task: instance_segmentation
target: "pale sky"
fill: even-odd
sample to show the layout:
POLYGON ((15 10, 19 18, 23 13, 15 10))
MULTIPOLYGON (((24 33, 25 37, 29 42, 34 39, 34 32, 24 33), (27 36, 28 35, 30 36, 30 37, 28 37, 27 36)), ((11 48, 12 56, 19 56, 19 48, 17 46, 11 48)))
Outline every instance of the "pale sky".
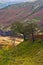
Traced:
POLYGON ((12 1, 10 2, 14 1, 14 2, 18 1, 22 2, 27 1, 34 2, 36 0, 0 0, 0 3, 4 2, 8 2, 12 1))

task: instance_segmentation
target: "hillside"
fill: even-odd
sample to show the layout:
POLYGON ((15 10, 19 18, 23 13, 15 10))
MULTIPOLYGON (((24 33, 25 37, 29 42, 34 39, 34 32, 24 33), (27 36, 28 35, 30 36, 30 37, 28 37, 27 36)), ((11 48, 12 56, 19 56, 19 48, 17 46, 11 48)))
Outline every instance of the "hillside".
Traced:
POLYGON ((39 3, 40 2, 36 3, 38 2, 33 3, 29 3, 28 2, 24 3, 16 4, 14 6, 14 4, 4 8, 0 9, 0 26, 8 26, 12 24, 13 22, 18 21, 22 21, 28 19, 35 18, 39 18, 40 21, 43 21, 43 4, 40 4, 43 2, 39 3))
POLYGON ((25 16, 27 15, 30 10, 32 6, 30 5, 22 6, 24 5, 19 6, 21 5, 12 5, 10 6, 0 10, 0 24, 4 23, 2 24, 6 23, 4 24, 9 23, 11 23, 17 20, 21 19, 25 16), (23 17, 22 18, 22 16, 23 16, 23 17))
POLYGON ((38 41, 34 43, 28 41, 24 41, 26 42, 23 42, 20 44, 18 46, 9 48, 9 50, 5 50, 7 49, 5 48, 0 49, 0 65, 43 65, 43 41, 39 42, 41 41, 38 41))
MULTIPOLYGON (((36 0, 38 1, 30 2, 23 2, 16 4, 12 3, 14 2, 9 2, 8 4, 8 2, 5 4, 3 4, 3 7, 0 3, 0 65, 43 65, 43 0, 36 0)), ((34 0, 30 0, 32 1, 34 0)))

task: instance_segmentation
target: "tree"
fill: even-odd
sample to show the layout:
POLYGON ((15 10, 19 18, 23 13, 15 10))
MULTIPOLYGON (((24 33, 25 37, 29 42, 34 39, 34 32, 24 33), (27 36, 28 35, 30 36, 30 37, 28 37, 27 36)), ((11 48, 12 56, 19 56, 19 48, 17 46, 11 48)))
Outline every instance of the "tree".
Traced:
POLYGON ((25 41, 26 39, 26 35, 29 34, 28 29, 29 28, 27 23, 25 22, 16 22, 12 24, 11 29, 13 33, 13 36, 15 32, 16 33, 18 34, 19 33, 23 35, 25 41))
POLYGON ((13 33, 14 36, 14 33, 18 34, 19 33, 23 35, 25 41, 26 39, 26 35, 31 35, 33 43, 35 41, 34 37, 34 33, 36 33, 38 29, 37 22, 37 20, 35 19, 30 20, 21 22, 16 22, 12 24, 11 29, 13 33))
POLYGON ((27 21, 29 29, 29 32, 31 35, 33 43, 35 40, 34 35, 37 33, 38 29, 38 21, 40 20, 33 19, 31 20, 29 20, 27 21))

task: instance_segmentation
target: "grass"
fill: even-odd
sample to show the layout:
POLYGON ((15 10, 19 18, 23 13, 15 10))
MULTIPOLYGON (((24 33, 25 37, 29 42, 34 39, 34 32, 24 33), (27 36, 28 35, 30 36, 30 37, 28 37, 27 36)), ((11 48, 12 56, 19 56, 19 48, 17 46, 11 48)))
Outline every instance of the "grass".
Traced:
POLYGON ((40 42, 39 40, 37 41, 34 42, 34 43, 27 41, 22 42, 22 43, 15 47, 10 47, 7 51, 5 47, 5 50, 4 48, 0 48, 0 65, 43 65, 43 41, 40 42))

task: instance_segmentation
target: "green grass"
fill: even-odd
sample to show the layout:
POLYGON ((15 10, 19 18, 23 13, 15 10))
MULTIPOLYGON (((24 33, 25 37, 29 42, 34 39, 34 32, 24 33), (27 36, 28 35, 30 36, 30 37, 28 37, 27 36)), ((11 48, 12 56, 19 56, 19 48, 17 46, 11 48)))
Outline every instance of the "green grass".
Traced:
POLYGON ((27 41, 25 41, 23 42, 17 46, 16 47, 12 47, 7 50, 2 48, 0 48, 0 65, 43 65, 43 41, 39 42, 41 41, 38 41, 34 43, 27 41))

